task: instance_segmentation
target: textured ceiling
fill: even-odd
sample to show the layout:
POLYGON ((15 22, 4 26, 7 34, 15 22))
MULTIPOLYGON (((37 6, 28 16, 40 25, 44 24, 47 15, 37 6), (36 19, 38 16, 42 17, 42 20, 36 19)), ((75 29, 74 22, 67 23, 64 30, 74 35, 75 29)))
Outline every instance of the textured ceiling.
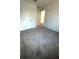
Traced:
POLYGON ((27 0, 25 1, 29 1, 33 3, 37 4, 38 7, 43 8, 47 5, 48 5, 52 2, 56 1, 58 0, 37 0, 37 2, 35 2, 32 0, 27 0))

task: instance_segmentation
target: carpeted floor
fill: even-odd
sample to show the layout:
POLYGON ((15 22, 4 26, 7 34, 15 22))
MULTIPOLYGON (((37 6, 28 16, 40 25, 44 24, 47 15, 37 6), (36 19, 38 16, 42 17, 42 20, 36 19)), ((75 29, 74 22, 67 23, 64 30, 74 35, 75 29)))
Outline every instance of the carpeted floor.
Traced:
POLYGON ((48 29, 44 27, 37 27, 37 28, 26 30, 20 32, 20 59, 59 59, 59 33, 48 29))

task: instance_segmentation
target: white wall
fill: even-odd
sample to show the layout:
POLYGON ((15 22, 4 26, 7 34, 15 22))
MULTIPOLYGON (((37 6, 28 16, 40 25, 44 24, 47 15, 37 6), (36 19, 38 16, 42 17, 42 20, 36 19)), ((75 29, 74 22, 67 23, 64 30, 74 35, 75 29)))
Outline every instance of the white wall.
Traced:
POLYGON ((37 25, 40 25, 41 15, 41 9, 39 8, 37 8, 37 25))
POLYGON ((20 12, 20 29, 21 31, 24 30, 36 27, 36 19, 37 15, 36 17, 37 13, 37 6, 33 3, 23 0, 21 0, 20 3, 20 9, 21 7, 20 12))
POLYGON ((45 15, 44 26, 52 30, 59 32, 59 6, 58 8, 59 4, 58 3, 60 2, 57 1, 53 3, 52 3, 46 7, 45 8, 45 15))

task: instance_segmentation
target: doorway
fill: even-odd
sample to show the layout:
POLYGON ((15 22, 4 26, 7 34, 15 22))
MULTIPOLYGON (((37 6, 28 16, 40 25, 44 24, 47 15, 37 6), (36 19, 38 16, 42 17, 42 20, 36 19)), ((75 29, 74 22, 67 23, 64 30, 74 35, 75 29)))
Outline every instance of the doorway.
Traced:
POLYGON ((41 26, 43 26, 45 17, 45 10, 42 10, 41 13, 40 25, 41 26))

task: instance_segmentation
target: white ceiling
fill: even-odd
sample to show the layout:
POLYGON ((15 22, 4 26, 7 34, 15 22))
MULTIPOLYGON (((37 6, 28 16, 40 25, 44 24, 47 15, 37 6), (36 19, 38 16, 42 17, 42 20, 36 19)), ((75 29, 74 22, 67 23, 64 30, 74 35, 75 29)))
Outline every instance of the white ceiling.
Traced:
MULTIPOLYGON (((47 5, 48 5, 52 2, 56 1, 58 0, 37 0, 36 4, 37 4, 38 7, 43 8, 47 5)), ((36 3, 32 0, 26 0, 34 3, 36 3)))

